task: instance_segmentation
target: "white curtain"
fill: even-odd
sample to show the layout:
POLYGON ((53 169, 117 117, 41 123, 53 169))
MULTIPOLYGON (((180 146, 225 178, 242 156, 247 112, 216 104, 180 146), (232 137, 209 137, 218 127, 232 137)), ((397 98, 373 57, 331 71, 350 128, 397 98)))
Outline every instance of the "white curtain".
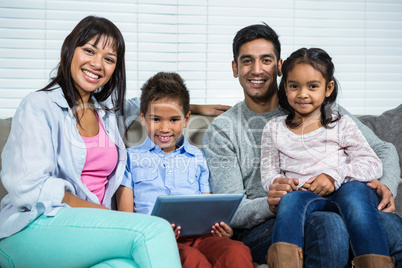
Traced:
POLYGON ((22 98, 47 84, 52 70, 58 63, 61 44, 65 37, 82 18, 91 14, 108 18, 121 29, 127 45, 126 60, 128 83, 128 97, 139 96, 139 89, 145 80, 158 71, 171 71, 180 72, 190 90, 192 103, 219 103, 232 105, 243 99, 243 92, 237 80, 233 78, 231 69, 232 53, 232 39, 238 30, 248 25, 265 22, 276 30, 282 43, 282 58, 286 58, 291 52, 301 47, 322 47, 332 56, 336 67, 336 76, 342 86, 338 102, 354 114, 379 114, 402 103, 402 0, 355 0, 347 1, 313 0, 309 1, 299 0, 249 0, 95 0, 65 1, 51 0, 0 0, 0 117, 11 117, 22 98))

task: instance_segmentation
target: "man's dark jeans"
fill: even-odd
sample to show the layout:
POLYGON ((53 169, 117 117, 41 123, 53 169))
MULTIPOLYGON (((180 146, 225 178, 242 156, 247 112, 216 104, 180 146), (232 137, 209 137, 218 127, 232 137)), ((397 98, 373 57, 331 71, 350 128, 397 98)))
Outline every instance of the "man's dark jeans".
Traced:
MULTIPOLYGON (((349 237, 343 219, 337 213, 316 211, 311 214, 307 220, 305 227, 304 256, 304 267, 316 267, 335 268, 350 267, 350 259, 352 257, 349 251, 349 237)), ((264 223, 252 229, 244 229, 237 232, 236 238, 250 247, 254 261, 261 264, 266 263, 265 257, 272 241, 272 233, 275 219, 273 218, 268 220, 264 223)), ((392 213, 380 212, 379 215, 386 232, 391 256, 396 257, 396 267, 402 268, 402 219, 397 215, 392 213)))

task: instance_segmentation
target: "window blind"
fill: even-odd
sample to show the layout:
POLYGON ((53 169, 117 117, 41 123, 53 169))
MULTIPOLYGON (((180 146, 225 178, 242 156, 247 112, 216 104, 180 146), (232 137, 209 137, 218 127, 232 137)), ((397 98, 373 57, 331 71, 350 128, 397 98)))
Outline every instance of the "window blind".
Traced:
POLYGON ((402 104, 402 2, 395 0, 374 1, 370 0, 335 1, 329 0, 292 1, 258 0, 246 1, 234 0, 95 0, 18 0, 2 0, 0 4, 0 118, 13 116, 21 100, 29 93, 43 87, 48 83, 50 74, 59 61, 60 48, 65 37, 82 18, 89 15, 106 17, 115 23, 122 32, 126 42, 127 97, 139 97, 141 84, 158 71, 177 71, 185 80, 190 92, 192 103, 205 104, 219 103, 233 105, 244 98, 242 88, 232 74, 231 66, 232 56, 232 40, 238 30, 250 24, 265 22, 276 30, 282 44, 282 58, 286 58, 293 51, 301 47, 322 47, 332 56, 336 69, 336 76, 342 88, 338 102, 354 114, 378 114, 402 104))

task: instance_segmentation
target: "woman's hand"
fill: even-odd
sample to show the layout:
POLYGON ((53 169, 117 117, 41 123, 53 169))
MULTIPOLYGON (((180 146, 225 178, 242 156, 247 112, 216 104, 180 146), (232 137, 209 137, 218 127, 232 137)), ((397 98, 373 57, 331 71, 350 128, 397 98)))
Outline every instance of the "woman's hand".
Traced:
POLYGON ((63 200, 62 198, 62 203, 65 203, 71 207, 84 207, 89 208, 108 209, 107 207, 88 201, 84 200, 74 195, 67 191, 65 191, 65 194, 63 200))
POLYGON ((231 238, 233 235, 233 230, 230 226, 223 222, 219 222, 221 223, 216 223, 212 226, 211 235, 217 237, 222 237, 231 238))
POLYGON ((231 106, 225 105, 197 105, 191 104, 190 106, 190 110, 192 114, 197 114, 207 116, 217 116, 221 114, 231 108, 231 106))

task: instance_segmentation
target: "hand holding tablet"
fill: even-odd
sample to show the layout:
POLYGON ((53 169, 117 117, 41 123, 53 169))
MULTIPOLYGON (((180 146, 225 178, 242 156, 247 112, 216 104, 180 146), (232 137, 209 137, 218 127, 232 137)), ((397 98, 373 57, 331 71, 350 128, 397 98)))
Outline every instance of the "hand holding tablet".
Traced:
POLYGON ((240 203, 243 198, 244 194, 207 194, 205 195, 179 195, 159 196, 152 211, 151 215, 161 217, 165 219, 176 226, 180 226, 180 236, 208 234, 211 233, 212 226, 216 223, 224 222, 229 225, 240 203))

